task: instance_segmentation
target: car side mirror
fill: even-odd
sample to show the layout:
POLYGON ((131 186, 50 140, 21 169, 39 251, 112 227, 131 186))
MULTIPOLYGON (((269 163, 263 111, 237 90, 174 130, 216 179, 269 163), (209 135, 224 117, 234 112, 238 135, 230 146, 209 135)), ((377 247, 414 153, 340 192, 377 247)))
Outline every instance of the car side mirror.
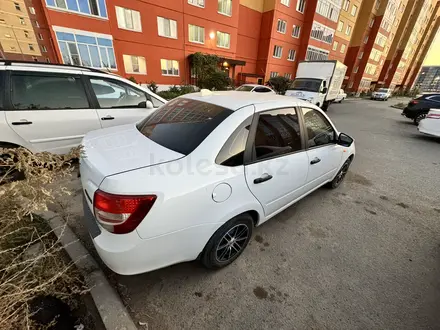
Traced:
POLYGON ((326 94, 328 89, 326 88, 328 87, 325 87, 323 88, 321 93, 324 94, 326 94))
POLYGON ((143 101, 138 104, 138 107, 141 108, 153 109, 154 107, 151 101, 147 100, 148 101, 143 101))
POLYGON ((348 135, 344 133, 340 133, 338 139, 337 144, 346 147, 350 147, 354 141, 354 139, 349 136, 348 135))

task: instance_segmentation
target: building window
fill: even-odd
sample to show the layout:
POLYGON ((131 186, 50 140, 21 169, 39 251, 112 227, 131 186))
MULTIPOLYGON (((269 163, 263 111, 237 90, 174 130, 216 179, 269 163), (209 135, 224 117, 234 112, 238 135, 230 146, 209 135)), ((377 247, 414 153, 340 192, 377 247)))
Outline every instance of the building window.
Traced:
POLYGON ((171 60, 161 59, 161 69, 162 75, 167 76, 179 76, 179 62, 175 60, 171 60))
POLYGON ((63 63, 98 68, 104 68, 115 69, 117 68, 111 36, 105 37, 101 34, 97 35, 89 32, 79 33, 72 33, 66 32, 64 28, 62 32, 57 30, 56 34, 60 51, 63 59, 63 63))
POLYGON ((358 7, 354 5, 353 5, 351 10, 351 14, 352 16, 356 16, 357 11, 358 7))
POLYGON ((334 41, 333 45, 332 50, 336 51, 338 47, 338 42, 336 41, 334 41))
POLYGON ((329 52, 325 50, 318 48, 310 46, 308 46, 305 59, 310 61, 323 60, 328 60, 329 52))
POLYGON ((218 13, 228 16, 232 16, 232 0, 218 0, 218 13))
POLYGON ((339 21, 338 23, 337 30, 341 32, 343 30, 344 22, 343 21, 339 21))
POLYGON ((205 6, 205 0, 188 0, 188 4, 189 4, 199 7, 204 8, 205 6))
POLYGON ((49 63, 51 63, 49 58, 46 58, 46 62, 49 63))
POLYGON ((137 74, 146 74, 146 62, 145 58, 140 56, 126 55, 124 53, 123 58, 124 65, 125 71, 126 73, 137 74))
POLYGON ((285 73, 284 76, 285 78, 291 80, 292 76, 292 74, 290 73, 285 73))
POLYGON ((24 32, 24 36, 27 38, 30 38, 29 32, 25 30, 22 32, 24 32))
POLYGON ((30 13, 35 15, 36 13, 34 7, 29 7, 29 9, 30 13))
POLYGON ((350 0, 344 0, 343 9, 348 12, 349 7, 350 3, 350 0))
POLYGON ((35 21, 35 25, 38 29, 40 27, 39 23, 37 22, 39 21, 35 21))
POLYGON ((23 17, 19 17, 20 24, 22 25, 26 25, 25 19, 23 17))
POLYGON ((118 27, 122 29, 130 30, 140 32, 142 31, 140 12, 133 10, 116 6, 115 5, 117 18, 118 27))
POLYGON ((381 58, 380 65, 382 66, 384 62, 383 58, 382 60, 381 58))
POLYGON ((351 32, 352 27, 349 25, 347 25, 346 29, 345 34, 349 36, 351 32))
POLYGON ((344 53, 346 48, 346 45, 344 44, 341 45, 340 53, 344 53))
POLYGON ((306 0, 297 0, 297 5, 296 10, 299 12, 304 13, 306 2, 306 0))
POLYGON ((376 71, 377 66, 369 63, 367 63, 366 67, 365 72, 371 75, 374 75, 376 71))
POLYGON ((16 10, 21 11, 21 8, 19 3, 15 2, 14 1, 14 6, 16 10))
POLYGON ((316 13, 317 13, 335 22, 337 22, 340 12, 340 7, 334 4, 332 0, 318 0, 318 2, 316 8, 316 13))
POLYGON ((169 19, 161 17, 158 16, 157 18, 158 32, 159 36, 171 38, 177 39, 177 22, 174 20, 169 19))
POLYGON ((300 31, 301 27, 296 25, 293 25, 292 33, 292 37, 297 38, 301 37, 300 36, 300 31))
POLYGON ((273 78, 278 76, 278 72, 271 71, 270 74, 270 78, 273 78))
POLYGON ((367 43, 369 39, 369 36, 367 36, 369 35, 365 36, 364 40, 364 44, 368 44, 367 43))
POLYGON ((4 19, 0 19, 0 24, 6 24, 6 21, 4 19))
POLYGON ((189 28, 189 41, 191 42, 204 44, 205 35, 204 28, 199 26, 189 24, 188 26, 189 28))
POLYGON ((224 48, 230 48, 230 34, 228 33, 217 31, 217 47, 224 48))
POLYGON ((64 10, 76 12, 88 15, 98 16, 102 17, 107 18, 106 0, 76 0, 78 1, 72 0, 46 0, 47 7, 53 7, 64 10))
POLYGON ((38 33, 38 38, 39 40, 43 40, 43 35, 40 33, 38 33))
POLYGON ((360 52, 358 58, 361 59, 362 59, 362 58, 364 54, 364 52, 360 52))
POLYGON ((374 18, 372 18, 371 20, 370 18, 369 26, 370 28, 373 27, 375 19, 374 21, 374 18))
POLYGON ((282 54, 282 47, 280 46, 275 45, 274 48, 273 53, 273 57, 276 58, 281 58, 282 54))
POLYGON ((353 81, 350 82, 348 87, 351 88, 353 87, 353 81))
POLYGON ((378 46, 384 47, 386 42, 386 37, 380 33, 378 33, 375 40, 375 44, 380 45, 378 46))
POLYGON ((47 52, 47 49, 45 45, 41 45, 42 52, 47 52))
POLYGON ((11 38, 13 37, 9 34, 5 34, 3 35, 7 38, 11 38))
POLYGON ((286 30, 287 22, 283 20, 279 19, 278 18, 277 27, 277 32, 279 32, 285 34, 286 32, 286 30))
POLYGON ((292 61, 296 60, 295 59, 296 51, 292 49, 289 50, 289 51, 287 60, 292 61))
POLYGON ((329 28, 326 26, 314 21, 313 24, 311 34, 311 38, 322 41, 326 42, 324 43, 332 44, 335 30, 329 28))
POLYGON ((280 1, 281 3, 282 4, 289 7, 290 5, 290 0, 282 0, 280 1))
POLYGON ((28 44, 29 50, 31 51, 35 51, 35 49, 33 45, 34 44, 28 44))
POLYGON ((370 54, 369 58, 377 62, 378 61, 380 60, 382 53, 382 52, 374 48, 373 48, 370 53, 370 54))
POLYGON ((353 71, 355 73, 357 73, 359 68, 359 66, 356 66, 353 71))

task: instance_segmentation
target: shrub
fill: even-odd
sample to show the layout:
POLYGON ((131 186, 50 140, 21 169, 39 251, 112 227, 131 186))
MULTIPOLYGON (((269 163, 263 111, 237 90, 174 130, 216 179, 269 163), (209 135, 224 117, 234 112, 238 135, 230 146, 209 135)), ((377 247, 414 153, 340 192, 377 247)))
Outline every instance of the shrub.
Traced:
POLYGON ((131 76, 127 79, 136 84, 138 84, 137 80, 132 76, 131 76))
POLYGON ((32 325, 28 307, 35 298, 41 295, 51 295, 69 301, 72 295, 83 292, 87 289, 73 263, 62 257, 62 248, 48 225, 46 220, 34 215, 35 212, 47 209, 47 205, 54 202, 57 196, 69 193, 64 187, 51 188, 47 185, 65 176, 70 175, 73 169, 72 160, 78 157, 80 150, 76 149, 67 155, 54 155, 49 153, 33 154, 24 148, 12 149, 0 149, 0 187, 0 329, 29 329, 32 325), (8 175, 17 170, 24 174, 24 179, 20 181, 7 182, 8 175), (30 252, 37 242, 40 249, 30 252))
POLYGON ((195 92, 195 90, 193 86, 189 85, 177 86, 175 85, 170 87, 167 91, 161 91, 157 93, 160 96, 167 100, 170 100, 179 96, 186 94, 195 92))
POLYGON ((277 93, 278 94, 284 95, 289 86, 291 82, 289 79, 282 76, 277 76, 269 79, 269 84, 277 93))
POLYGON ((193 71, 196 77, 196 83, 197 87, 212 90, 224 90, 228 88, 231 84, 231 80, 226 72, 222 71, 219 67, 219 63, 220 59, 215 55, 207 54, 203 54, 199 52, 193 53, 192 62, 193 71))
POLYGON ((147 81, 147 86, 153 93, 157 94, 158 87, 156 83, 153 81, 152 80, 149 84, 147 81))

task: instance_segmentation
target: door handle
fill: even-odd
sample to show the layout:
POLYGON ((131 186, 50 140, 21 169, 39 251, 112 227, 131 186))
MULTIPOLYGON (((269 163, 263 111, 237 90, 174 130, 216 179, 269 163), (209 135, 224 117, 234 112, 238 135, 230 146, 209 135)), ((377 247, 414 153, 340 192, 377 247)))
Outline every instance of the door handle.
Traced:
POLYGON ((108 115, 104 117, 101 117, 101 120, 111 120, 115 119, 115 118, 109 115, 108 115))
POLYGON ((10 123, 13 125, 28 125, 32 124, 32 122, 25 119, 22 119, 22 120, 15 122, 10 123))
POLYGON ((322 160, 317 157, 316 156, 313 160, 312 159, 310 163, 311 165, 316 164, 320 162, 322 160))
POLYGON ((254 179, 254 184, 257 184, 262 183, 271 179, 272 179, 273 176, 266 173, 265 173, 259 178, 254 179))

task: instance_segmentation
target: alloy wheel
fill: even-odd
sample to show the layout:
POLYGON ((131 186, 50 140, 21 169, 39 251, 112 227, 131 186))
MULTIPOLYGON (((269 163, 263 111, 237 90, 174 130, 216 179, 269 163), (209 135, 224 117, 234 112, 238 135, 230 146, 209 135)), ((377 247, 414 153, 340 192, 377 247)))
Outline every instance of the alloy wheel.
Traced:
POLYGON ((342 182, 348 171, 350 163, 348 162, 346 162, 341 169, 337 175, 335 184, 338 185, 342 182))
POLYGON ((249 234, 249 229, 247 225, 243 224, 238 224, 227 231, 224 235, 220 240, 217 246, 216 251, 216 258, 218 262, 226 262, 233 258, 243 250, 246 244, 249 234))

